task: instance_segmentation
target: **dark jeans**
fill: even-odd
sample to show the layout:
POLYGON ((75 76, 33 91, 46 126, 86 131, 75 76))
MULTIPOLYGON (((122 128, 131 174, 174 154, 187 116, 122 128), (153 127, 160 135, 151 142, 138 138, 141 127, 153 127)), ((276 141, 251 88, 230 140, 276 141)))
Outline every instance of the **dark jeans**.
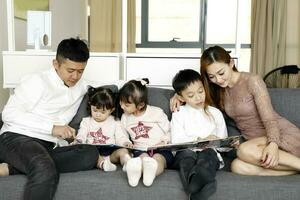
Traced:
POLYGON ((213 149, 206 149, 200 152, 195 152, 191 150, 187 149, 186 150, 178 151, 176 154, 174 161, 173 168, 179 170, 179 174, 184 188, 187 193, 190 194, 190 200, 196 200, 200 199, 203 200, 208 199, 208 197, 214 193, 216 189, 216 183, 215 179, 216 173, 219 167, 219 160, 216 153, 213 149))
POLYGON ((53 199, 59 179, 59 173, 68 172, 72 172, 91 169, 95 167, 98 159, 98 152, 95 146, 87 145, 78 145, 63 147, 58 147, 54 149, 53 143, 44 141, 15 133, 9 132, 5 132, 0 137, 0 160, 1 160, 9 164, 10 174, 21 172, 27 176, 28 180, 25 187, 24 198, 26 200, 48 200, 53 199))

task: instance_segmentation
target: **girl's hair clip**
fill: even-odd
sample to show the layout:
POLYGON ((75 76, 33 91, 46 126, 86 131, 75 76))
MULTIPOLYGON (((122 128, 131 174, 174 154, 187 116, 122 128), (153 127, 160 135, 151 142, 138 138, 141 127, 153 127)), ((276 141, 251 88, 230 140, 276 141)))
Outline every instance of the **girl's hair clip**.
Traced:
POLYGON ((140 79, 142 78, 139 78, 134 80, 139 82, 144 86, 148 84, 149 84, 149 80, 146 78, 140 79))

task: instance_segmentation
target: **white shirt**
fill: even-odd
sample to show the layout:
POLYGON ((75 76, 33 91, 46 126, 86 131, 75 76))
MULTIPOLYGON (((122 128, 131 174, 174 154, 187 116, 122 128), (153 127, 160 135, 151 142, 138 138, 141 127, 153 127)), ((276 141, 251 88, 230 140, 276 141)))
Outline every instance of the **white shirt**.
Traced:
MULTIPOLYGON (((210 135, 214 135, 220 138, 224 138, 228 137, 226 125, 221 111, 214 107, 208 106, 207 110, 194 108, 187 104, 180 107, 180 110, 172 114, 171 127, 171 135, 172 143, 176 143, 189 142, 194 141, 198 139, 198 137, 205 138, 210 135)), ((220 154, 214 149, 220 162, 219 170, 224 167, 224 162, 220 154)))
POLYGON ((15 90, 13 95, 11 95, 2 113, 2 119, 4 123, 2 128, 0 134, 4 132, 9 131, 44 140, 57 143, 58 139, 52 135, 52 131, 53 125, 67 125, 76 113, 84 95, 87 91, 87 85, 82 79, 78 81, 76 85, 72 87, 65 86, 63 81, 60 78, 53 67, 51 69, 38 74, 31 75, 24 78, 15 90))
POLYGON ((220 138, 225 138, 228 136, 225 121, 221 112, 216 108, 208 105, 207 112, 205 112, 204 109, 197 109, 190 106, 186 104, 186 105, 180 107, 180 110, 172 114, 171 127, 171 137, 172 143, 178 143, 195 141, 198 137, 205 138, 210 135, 214 135, 220 138))

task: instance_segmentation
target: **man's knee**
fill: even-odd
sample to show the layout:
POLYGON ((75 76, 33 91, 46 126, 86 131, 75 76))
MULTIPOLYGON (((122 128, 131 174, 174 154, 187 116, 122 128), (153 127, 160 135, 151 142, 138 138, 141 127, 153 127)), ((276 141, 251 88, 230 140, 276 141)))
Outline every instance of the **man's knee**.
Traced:
POLYGON ((57 185, 59 180, 59 174, 57 170, 54 162, 51 158, 47 158, 40 156, 35 156, 31 161, 28 167, 27 171, 27 175, 29 179, 29 181, 34 183, 37 184, 50 184, 57 185))

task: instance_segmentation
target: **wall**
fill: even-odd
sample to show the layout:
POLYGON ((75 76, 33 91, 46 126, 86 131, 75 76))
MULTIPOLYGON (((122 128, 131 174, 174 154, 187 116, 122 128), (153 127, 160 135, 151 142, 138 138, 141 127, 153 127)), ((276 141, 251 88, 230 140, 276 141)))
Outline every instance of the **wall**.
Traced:
POLYGON ((8 49, 7 36, 7 22, 6 5, 6 1, 0 1, 0 50, 1 54, 0 59, 0 112, 2 112, 3 108, 7 101, 9 94, 9 93, 8 89, 3 89, 2 85, 3 83, 3 70, 2 51, 8 49))
MULTIPOLYGON (((52 39, 51 50, 55 51, 59 42, 63 39, 73 37, 79 37, 85 39, 88 37, 87 30, 88 26, 87 21, 87 10, 86 8, 87 4, 87 0, 50 0, 49 3, 49 9, 52 13, 52 39)), ((15 30, 19 30, 15 32, 15 44, 16 42, 15 49, 18 51, 23 51, 28 48, 34 48, 33 47, 27 47, 26 43, 27 33, 26 25, 26 21, 15 18, 15 30)))

